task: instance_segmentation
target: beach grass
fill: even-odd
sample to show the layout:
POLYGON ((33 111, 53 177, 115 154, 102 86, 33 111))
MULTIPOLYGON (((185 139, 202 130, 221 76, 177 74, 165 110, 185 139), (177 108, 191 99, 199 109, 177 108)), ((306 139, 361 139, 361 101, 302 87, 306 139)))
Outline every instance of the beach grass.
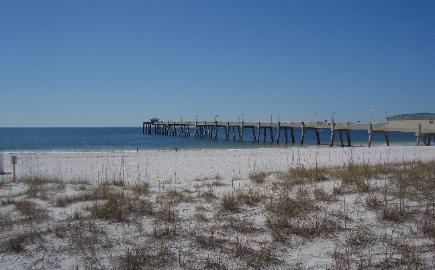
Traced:
MULTIPOLYGON (((61 177, 26 176, 0 186, 1 197, 0 228, 1 239, 0 260, 14 256, 27 266, 42 254, 48 255, 56 249, 63 258, 77 258, 72 267, 83 268, 151 269, 194 268, 231 269, 294 269, 327 268, 331 269, 382 268, 430 269, 434 267, 435 215, 435 161, 402 161, 376 164, 348 163, 338 166, 294 166, 287 169, 254 172, 235 180, 216 173, 195 179, 189 185, 179 184, 182 180, 177 177, 155 181, 148 179, 140 181, 113 181, 111 176, 96 184, 91 180, 68 180, 61 177)), ((48 260, 48 268, 55 265, 48 260)))

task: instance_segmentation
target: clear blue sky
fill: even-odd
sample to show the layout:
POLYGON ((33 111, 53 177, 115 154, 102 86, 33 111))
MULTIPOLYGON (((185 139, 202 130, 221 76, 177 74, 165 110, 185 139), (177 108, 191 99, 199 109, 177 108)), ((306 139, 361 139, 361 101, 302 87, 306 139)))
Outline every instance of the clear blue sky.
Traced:
POLYGON ((271 113, 282 120, 330 119, 331 112, 335 111, 337 120, 370 120, 369 108, 374 107, 373 120, 381 120, 388 113, 435 111, 435 0, 405 1, 120 1, 10 1, 0 0, 0 126, 136 126, 141 120, 156 116, 165 119, 193 118, 212 119, 216 113, 219 119, 236 119, 243 112, 246 119, 269 120, 271 113))

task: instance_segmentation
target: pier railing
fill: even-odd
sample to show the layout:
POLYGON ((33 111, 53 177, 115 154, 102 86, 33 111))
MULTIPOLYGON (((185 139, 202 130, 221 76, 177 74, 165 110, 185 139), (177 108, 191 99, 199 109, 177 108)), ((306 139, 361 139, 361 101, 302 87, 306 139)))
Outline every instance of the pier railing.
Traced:
POLYGON ((316 137, 316 142, 319 146, 322 142, 318 131, 324 129, 329 130, 329 139, 328 144, 332 147, 335 143, 335 136, 338 135, 339 145, 344 146, 351 146, 351 131, 367 131, 368 137, 368 146, 370 147, 372 143, 372 135, 375 133, 380 133, 384 135, 386 146, 390 145, 389 132, 393 131, 398 132, 415 132, 418 146, 422 140, 425 145, 430 145, 432 137, 435 142, 435 130, 422 132, 421 125, 418 125, 415 130, 403 129, 389 129, 387 123, 351 122, 330 122, 326 121, 290 122, 244 121, 163 121, 156 119, 152 119, 149 121, 144 121, 142 127, 142 134, 156 134, 170 136, 191 136, 191 130, 193 130, 193 136, 197 138, 207 138, 218 139, 219 130, 223 130, 224 138, 243 141, 245 137, 246 132, 252 132, 252 137, 254 142, 266 142, 292 144, 296 143, 295 133, 295 129, 300 129, 300 144, 304 144, 307 130, 313 130, 316 137))

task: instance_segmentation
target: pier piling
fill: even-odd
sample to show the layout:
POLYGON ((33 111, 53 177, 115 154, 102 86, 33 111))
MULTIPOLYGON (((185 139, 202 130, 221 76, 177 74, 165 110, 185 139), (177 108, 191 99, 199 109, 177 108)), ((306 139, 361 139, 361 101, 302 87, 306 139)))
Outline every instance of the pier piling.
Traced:
MULTIPOLYGON (((321 129, 330 129, 329 140, 329 146, 334 146, 336 132, 338 132, 341 147, 345 146, 344 140, 346 140, 347 146, 351 146, 351 132, 357 130, 367 130, 368 134, 368 146, 371 147, 374 133, 383 133, 386 145, 390 146, 389 132, 412 132, 413 130, 398 128, 392 129, 383 123, 375 124, 371 123, 349 122, 345 123, 325 122, 259 122, 241 121, 233 122, 229 121, 223 122, 215 120, 198 122, 197 120, 193 121, 160 121, 154 118, 150 121, 143 121, 141 131, 143 135, 150 134, 171 136, 190 137, 191 128, 196 138, 207 138, 215 140, 222 136, 229 141, 232 132, 233 141, 237 140, 242 141, 246 139, 244 135, 246 128, 248 133, 252 133, 252 141, 259 143, 262 135, 264 143, 269 142, 279 144, 283 143, 287 144, 291 141, 292 145, 296 143, 294 131, 295 128, 300 130, 300 144, 303 145, 306 143, 305 137, 308 130, 313 130, 315 137, 315 144, 321 145, 321 129), (343 132, 345 132, 345 139, 343 132)), ((435 141, 435 129, 430 127, 423 130, 420 123, 415 130, 416 140, 418 146, 422 141, 424 145, 432 145, 432 141, 435 141)))

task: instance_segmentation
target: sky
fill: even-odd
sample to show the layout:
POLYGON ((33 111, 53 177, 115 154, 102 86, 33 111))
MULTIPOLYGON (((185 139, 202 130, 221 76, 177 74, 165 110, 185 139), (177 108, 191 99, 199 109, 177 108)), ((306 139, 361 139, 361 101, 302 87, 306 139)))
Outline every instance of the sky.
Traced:
POLYGON ((141 122, 155 116, 161 119, 199 119, 238 120, 243 113, 245 120, 264 120, 301 121, 330 119, 333 111, 337 121, 383 121, 386 115, 413 112, 435 112, 435 0, 403 1, 374 0, 354 1, 223 1, 165 1, 78 1, 46 0, 42 1, 0 0, 0 127, 77 126, 139 126, 141 122))

